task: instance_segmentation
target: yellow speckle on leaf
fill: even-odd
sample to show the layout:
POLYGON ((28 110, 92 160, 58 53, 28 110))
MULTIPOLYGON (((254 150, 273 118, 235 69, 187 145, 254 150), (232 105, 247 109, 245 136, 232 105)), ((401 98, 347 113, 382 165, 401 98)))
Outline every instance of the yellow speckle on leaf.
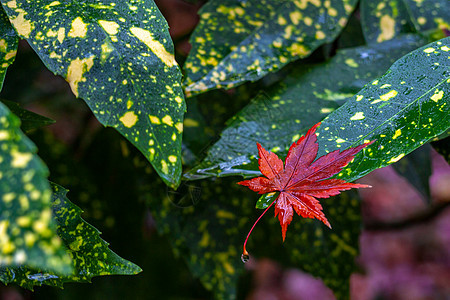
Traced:
POLYGON ((396 130, 395 134, 393 135, 392 139, 394 139, 398 138, 401 134, 401 129, 397 129, 399 130, 396 130))
POLYGON ((177 157, 173 155, 170 155, 168 158, 168 159, 171 163, 175 163, 177 161, 177 157))
POLYGON ((6 130, 0 130, 0 141, 8 139, 10 136, 9 132, 6 130))
POLYGON ((365 97, 362 95, 357 95, 356 100, 356 101, 360 101, 365 97))
POLYGON ((401 158, 405 156, 405 154, 403 153, 395 157, 392 157, 387 163, 389 164, 399 161, 401 158))
POLYGON ((106 60, 113 51, 114 49, 111 44, 108 40, 104 40, 106 41, 101 45, 101 62, 105 62, 106 60))
POLYGON ((216 216, 217 218, 230 219, 234 219, 235 217, 236 216, 232 213, 228 211, 223 210, 219 210, 216 212, 216 216))
POLYGON ((437 102, 441 99, 443 98, 444 92, 443 90, 439 91, 440 90, 436 90, 434 94, 429 98, 435 102, 437 102))
POLYGON ((311 26, 313 22, 313 21, 310 17, 306 17, 303 19, 304 23, 308 26, 311 26))
POLYGON ((160 42, 153 38, 153 35, 147 30, 137 27, 130 28, 131 33, 135 36, 142 42, 165 64, 169 67, 176 65, 176 62, 174 56, 166 50, 164 46, 160 42))
POLYGON ((305 46, 301 44, 295 43, 288 48, 289 53, 290 51, 292 55, 297 56, 304 56, 308 54, 309 52, 305 46))
POLYGON ((65 29, 64 27, 60 27, 58 30, 57 35, 57 40, 61 43, 63 43, 65 36, 65 29))
POLYGON ((290 13, 289 16, 293 24, 298 25, 300 20, 302 16, 300 12, 298 11, 294 11, 290 13))
POLYGON ((420 25, 424 25, 426 22, 426 18, 424 17, 421 17, 417 18, 417 20, 420 25))
POLYGON ((32 158, 32 154, 30 153, 24 153, 16 151, 12 151, 14 152, 11 152, 12 158, 11 166, 15 168, 22 168, 26 167, 29 162, 30 162, 32 158))
POLYGON ((153 124, 159 124, 161 123, 159 118, 155 116, 151 115, 149 115, 150 122, 153 124))
POLYGON ((163 123, 169 126, 173 126, 173 122, 172 119, 170 115, 165 115, 167 116, 164 116, 161 120, 163 123))
POLYGON ((3 194, 2 200, 3 202, 8 203, 12 201, 16 196, 16 194, 14 193, 8 193, 4 195, 3 194))
POLYGON ((427 48, 422 51, 426 53, 431 53, 435 51, 435 49, 431 47, 427 48))
POLYGON ((179 133, 182 133, 183 131, 183 123, 179 122, 180 123, 176 123, 175 126, 175 127, 179 133))
POLYGON ((165 160, 161 160, 161 170, 164 174, 168 174, 168 166, 165 160))
POLYGON ((380 96, 380 98, 382 101, 386 101, 397 96, 398 92, 396 90, 393 90, 389 91, 389 92, 385 94, 380 96))
POLYGON ((127 102, 127 109, 130 109, 133 105, 133 101, 129 100, 127 102))
POLYGON ((28 216, 21 216, 16 219, 16 223, 20 226, 23 227, 27 227, 31 225, 32 221, 30 217, 28 216))
POLYGON ((16 56, 17 50, 11 50, 13 51, 9 51, 8 54, 7 52, 4 58, 6 60, 8 60, 16 56))
POLYGON ((319 40, 324 39, 326 37, 325 33, 321 31, 317 31, 315 35, 315 38, 319 40))
POLYGON ((199 243, 199 246, 204 248, 208 246, 209 244, 210 237, 208 232, 204 231, 206 232, 203 232, 202 238, 199 243))
POLYGON ((82 75, 90 70, 93 65, 94 56, 90 56, 92 57, 82 59, 78 58, 72 60, 67 70, 67 74, 66 79, 68 81, 74 95, 78 98, 78 86, 79 82, 83 82, 87 79, 82 75))
POLYGON ((6 3, 6 5, 10 8, 17 8, 17 5, 16 0, 13 0, 6 3))
POLYGON ((132 112, 127 112, 119 119, 125 127, 130 128, 134 126, 138 120, 138 117, 134 112, 130 111, 132 112))
POLYGON ((338 144, 346 142, 344 139, 340 138, 339 137, 336 141, 337 144, 338 142, 338 144))
POLYGON ((357 68, 359 66, 354 59, 350 58, 349 58, 345 60, 345 63, 349 66, 355 68, 357 68))
POLYGON ((331 108, 322 108, 321 107, 320 112, 325 114, 326 113, 330 113, 335 109, 331 108))
POLYGON ((118 32, 119 27, 120 27, 116 22, 112 21, 99 20, 99 23, 104 30, 110 35, 116 35, 118 32))
POLYGON ((18 10, 19 14, 14 18, 9 19, 12 25, 13 25, 19 34, 20 35, 28 39, 31 33, 34 28, 34 23, 33 23, 29 20, 25 19, 26 12, 22 10, 18 10))
POLYGON ((358 112, 349 119, 351 120, 360 120, 365 119, 364 113, 362 112, 358 112))
POLYGON ((396 97, 398 93, 396 90, 392 90, 387 93, 380 96, 380 98, 371 102, 371 104, 375 104, 382 101, 387 101, 391 99, 392 98, 396 97))
POLYGON ((377 39, 377 42, 380 42, 389 40, 393 38, 395 34, 395 21, 392 17, 388 15, 384 15, 380 20, 380 26, 381 32, 377 39))
POLYGON ((447 51, 446 52, 450 51, 450 48, 446 46, 442 46, 440 49, 443 51, 447 51))
POLYGON ((81 17, 77 17, 72 21, 71 28, 68 34, 68 36, 74 38, 78 37, 83 38, 86 36, 87 30, 87 24, 83 22, 82 18, 81 17))

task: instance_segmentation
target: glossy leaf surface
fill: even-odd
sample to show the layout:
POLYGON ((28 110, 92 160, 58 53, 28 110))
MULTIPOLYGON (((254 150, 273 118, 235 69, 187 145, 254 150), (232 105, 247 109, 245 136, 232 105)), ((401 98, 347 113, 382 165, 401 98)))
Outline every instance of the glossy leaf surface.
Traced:
POLYGON ((84 221, 81 217, 81 209, 69 201, 66 196, 67 190, 55 184, 52 184, 53 193, 52 200, 52 208, 54 216, 57 223, 57 231, 58 235, 63 241, 68 253, 72 259, 73 272, 69 275, 63 275, 52 272, 45 268, 39 269, 34 269, 25 267, 11 268, 0 268, 0 279, 4 284, 14 283, 26 288, 31 289, 35 286, 47 285, 59 287, 63 288, 63 283, 70 282, 90 282, 92 277, 104 275, 131 275, 136 274, 142 271, 139 267, 130 262, 123 259, 108 248, 108 243, 101 239, 98 230, 84 221))
POLYGON ((278 193, 276 192, 272 192, 264 194, 258 199, 258 200, 256 204, 256 208, 261 209, 265 209, 269 207, 277 198, 278 197, 278 193))
POLYGON ((36 268, 45 268, 54 272, 67 273, 71 271, 70 258, 56 233, 56 224, 52 218, 51 203, 51 190, 47 180, 48 170, 36 154, 36 147, 22 132, 19 127, 20 123, 19 119, 8 110, 4 104, 0 103, 0 227, 0 266, 14 266, 25 265, 36 268))
POLYGON ((361 24, 366 42, 369 43, 378 43, 393 39, 402 33, 414 31, 407 8, 404 1, 400 0, 389 1, 383 0, 361 0, 360 4, 361 20, 361 24))
POLYGON ((228 127, 222 132, 221 139, 210 148, 206 157, 201 163, 184 176, 190 179, 195 179, 216 176, 241 175, 248 177, 253 177, 260 174, 257 170, 257 153, 256 142, 262 143, 268 150, 278 153, 286 153, 291 143, 299 138, 302 133, 336 109, 344 101, 349 98, 362 88, 367 82, 383 74, 396 59, 425 43, 423 39, 416 36, 409 35, 379 44, 338 51, 337 55, 328 62, 323 64, 310 66, 305 70, 295 71, 278 85, 266 92, 267 97, 263 95, 255 99, 232 119, 228 123, 228 127))
POLYGON ((450 2, 446 0, 424 0, 420 1, 410 0, 403 0, 409 11, 415 27, 417 31, 422 32, 430 31, 434 31, 437 29, 443 30, 445 29, 450 30, 450 26, 449 22, 450 18, 450 2))
POLYGON ((17 52, 18 42, 18 37, 16 33, 11 25, 7 16, 3 9, 0 9, 0 91, 1 91, 6 73, 7 68, 13 63, 17 52))
POLYGON ((200 11, 201 21, 191 38, 192 49, 184 67, 186 72, 186 91, 190 93, 204 92, 210 89, 219 88, 228 88, 241 84, 246 81, 255 81, 269 73, 278 70, 290 62, 307 56, 319 46, 334 40, 346 23, 357 1, 353 0, 329 1, 280 1, 276 0, 252 1, 240 1, 236 0, 220 1, 209 1, 200 11))
POLYGON ((113 1, 103 4, 93 0, 73 3, 47 0, 36 1, 24 0, 13 1, 1 0, 2 4, 19 35, 27 40, 45 64, 53 73, 63 76, 68 82, 75 96, 84 99, 102 125, 114 127, 142 152, 166 183, 173 186, 178 185, 181 172, 181 148, 182 122, 185 106, 180 82, 181 74, 173 55, 173 47, 166 22, 152 0, 148 1, 113 1))
POLYGON ((404 1, 400 0, 377 0, 373 1, 367 0, 361 0, 361 22, 366 41, 369 43, 379 42, 392 39, 400 33, 411 32, 419 32, 437 38, 444 38, 444 29, 449 30, 450 26, 448 22, 450 18, 450 2, 446 0, 426 0, 422 1, 408 0, 404 1))
POLYGON ((369 83, 353 97, 337 110, 330 114, 322 123, 319 133, 319 155, 338 149, 345 149, 351 146, 355 146, 366 140, 376 140, 375 144, 367 152, 364 158, 349 164, 337 177, 348 181, 352 181, 365 175, 374 170, 396 162, 413 150, 419 147, 431 139, 445 132, 450 126, 450 38, 446 38, 422 47, 399 59, 384 76, 369 83))

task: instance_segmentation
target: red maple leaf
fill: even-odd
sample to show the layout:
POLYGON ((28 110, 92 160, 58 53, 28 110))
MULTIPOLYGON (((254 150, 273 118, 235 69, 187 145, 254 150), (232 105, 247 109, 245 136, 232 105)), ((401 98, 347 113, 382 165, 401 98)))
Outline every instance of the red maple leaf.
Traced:
POLYGON ((280 192, 279 196, 261 215, 255 223, 250 231, 244 244, 244 255, 248 255, 245 246, 249 236, 255 225, 268 209, 275 203, 275 217, 278 216, 282 230, 283 242, 285 239, 287 228, 291 222, 295 211, 299 215, 306 218, 316 218, 331 228, 330 224, 323 213, 321 203, 315 198, 326 198, 337 195, 342 191, 354 188, 365 188, 369 185, 349 183, 339 179, 327 179, 341 171, 354 157, 361 150, 374 142, 373 141, 342 151, 336 150, 315 160, 318 150, 317 138, 315 132, 317 128, 321 123, 317 123, 302 137, 291 145, 286 158, 284 167, 281 159, 274 153, 267 152, 258 142, 259 158, 259 168, 264 177, 259 177, 237 183, 246 186, 252 190, 261 194, 272 192, 280 192))

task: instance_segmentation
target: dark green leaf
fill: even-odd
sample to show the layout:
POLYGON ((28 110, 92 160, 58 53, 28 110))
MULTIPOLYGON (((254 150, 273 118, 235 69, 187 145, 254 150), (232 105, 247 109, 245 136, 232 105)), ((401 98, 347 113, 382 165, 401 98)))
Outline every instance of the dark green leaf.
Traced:
POLYGON ((214 176, 243 175, 248 177, 260 174, 257 170, 257 141, 270 151, 287 153, 288 147, 312 126, 338 107, 342 101, 346 100, 359 90, 369 81, 383 74, 396 59, 419 46, 424 44, 424 40, 416 36, 409 35, 396 39, 378 44, 339 51, 337 55, 327 63, 311 66, 303 70, 295 71, 277 86, 267 92, 267 96, 262 95, 254 100, 231 120, 228 127, 223 132, 220 140, 209 149, 208 154, 203 162, 184 176, 190 179, 194 179, 214 176))
POLYGON ((413 26, 410 21, 410 17, 404 2, 403 0, 362 0, 360 4, 361 18, 361 23, 365 39, 367 43, 378 43, 389 40, 398 36, 400 33, 413 32, 413 26))
POLYGON ((263 77, 268 73, 278 70, 290 62, 307 56, 316 48, 335 39, 345 24, 357 1, 353 0, 331 1, 283 1, 275 0, 253 1, 241 1, 237 0, 219 1, 209 1, 200 11, 201 21, 190 39, 193 47, 184 67, 186 72, 186 91, 190 93, 196 93, 223 87, 228 88, 241 84, 246 81, 254 81, 263 77))
POLYGON ((3 9, 0 9, 0 91, 1 91, 6 73, 7 68, 13 63, 16 55, 18 44, 18 37, 10 23, 8 18, 3 9))
POLYGON ((410 11, 411 18, 415 27, 418 32, 431 32, 440 31, 441 37, 445 36, 442 31, 445 29, 450 31, 450 26, 449 22, 450 18, 450 1, 446 0, 423 0, 419 1, 413 0, 404 0, 404 2, 408 8, 409 13, 410 11))
MULTIPOLYGON (((238 280, 244 269, 240 257, 245 236, 258 216, 254 208, 254 195, 235 184, 234 180, 222 179, 214 182, 203 181, 193 184, 200 192, 196 194, 189 193, 178 196, 190 198, 191 206, 178 205, 179 201, 171 195, 164 197, 155 196, 156 187, 143 186, 142 195, 147 201, 160 231, 168 235, 177 254, 185 258, 192 273, 200 279, 207 289, 212 290, 218 299, 234 299, 238 280)), ((281 231, 277 218, 271 218, 269 213, 259 222, 247 245, 251 258, 269 257, 291 267, 297 267, 323 279, 328 286, 334 290, 338 299, 348 298, 349 276, 354 270, 354 260, 358 252, 358 236, 361 225, 359 202, 358 197, 351 193, 346 193, 340 196, 322 201, 327 217, 333 225, 333 230, 314 220, 299 218, 294 218, 284 245, 281 236, 281 231)))
POLYGON ((400 175, 404 177, 421 195, 429 204, 431 200, 430 195, 430 191, 429 180, 432 172, 431 159, 431 147, 428 143, 419 148, 409 154, 402 159, 398 162, 393 165, 394 170, 400 175))
POLYGON ((56 225, 52 218, 51 203, 51 190, 47 180, 48 169, 36 155, 36 147, 20 130, 20 121, 0 101, 0 246, 0 265, 9 267, 25 265, 35 268, 43 268, 64 274, 69 273, 72 269, 70 264, 71 260, 56 233, 56 225))
POLYGON ((1 102, 7 106, 11 112, 15 114, 20 119, 21 123, 21 129, 26 132, 31 130, 52 124, 56 121, 27 110, 22 108, 17 102, 10 101, 6 100, 1 100, 1 102))
POLYGON ((258 200, 256 203, 256 208, 261 209, 265 209, 271 205, 277 198, 279 194, 280 193, 274 192, 271 193, 263 194, 258 200))
POLYGON ((164 181, 171 186, 178 186, 181 172, 181 148, 182 122, 185 106, 180 82, 181 74, 173 55, 173 47, 166 22, 152 0, 146 1, 121 1, 104 4, 92 0, 80 2, 40 1, 22 0, 14 1, 2 0, 2 4, 19 35, 27 40, 49 69, 53 72, 66 78, 73 92, 76 96, 84 99, 98 119, 103 125, 114 127, 137 147, 152 164, 164 181))
POLYGON ((15 283, 25 288, 31 289, 35 286, 40 286, 44 284, 63 288, 63 283, 70 282, 90 282, 92 277, 104 275, 131 275, 136 274, 142 271, 138 266, 120 257, 108 248, 108 243, 99 237, 100 232, 95 228, 84 221, 81 217, 82 210, 68 200, 66 196, 67 192, 64 188, 55 184, 52 184, 53 191, 52 208, 55 219, 57 223, 57 232, 59 236, 63 241, 72 260, 73 273, 69 275, 62 275, 52 272, 45 268, 40 269, 23 267, 13 268, 0 268, 0 278, 4 284, 15 283))
POLYGON ((374 170, 396 162, 409 153, 434 137, 446 131, 450 126, 449 110, 450 98, 450 38, 446 38, 417 49, 395 62, 386 74, 368 84, 352 98, 326 118, 318 131, 319 157, 336 149, 344 149, 358 145, 367 140, 377 140, 374 144, 360 152, 355 158, 337 177, 348 181, 352 181, 365 175, 374 170))

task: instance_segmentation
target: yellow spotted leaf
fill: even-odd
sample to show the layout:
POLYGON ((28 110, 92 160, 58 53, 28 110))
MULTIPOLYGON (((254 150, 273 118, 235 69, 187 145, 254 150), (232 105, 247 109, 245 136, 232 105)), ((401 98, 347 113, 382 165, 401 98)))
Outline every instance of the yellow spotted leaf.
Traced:
POLYGON ((77 2, 42 0, 2 0, 1 2, 12 24, 21 38, 25 38, 45 64, 52 72, 65 78, 76 97, 84 99, 101 124, 115 128, 143 153, 166 183, 171 186, 178 186, 181 174, 181 141, 185 108, 184 96, 181 87, 181 73, 175 60, 173 46, 168 30, 168 25, 152 0, 130 1, 110 1, 103 3, 93 0, 77 2))
MULTIPOLYGON (((226 129, 222 132, 221 139, 210 148, 206 157, 203 161, 188 172, 185 176, 190 179, 196 179, 214 176, 242 175, 246 177, 254 177, 260 174, 258 170, 256 141, 260 142, 272 152, 286 154, 290 145, 309 129, 314 124, 320 121, 335 110, 364 86, 368 82, 383 74, 395 60, 425 43, 423 38, 412 35, 409 35, 374 45, 341 50, 327 63, 311 65, 307 68, 293 71, 281 82, 266 91, 267 97, 260 96, 256 98, 235 117, 231 119, 226 129)), ((350 118, 356 121, 365 121, 365 115, 361 112, 354 112, 350 118)), ((364 96, 359 96, 354 100, 358 102, 364 96)))
POLYGON ((8 18, 3 9, 0 9, 0 91, 1 91, 6 73, 7 68, 13 63, 16 55, 18 44, 18 37, 16 33, 10 23, 8 18))
POLYGON ((248 81, 256 81, 271 72, 275 72, 290 62, 310 55, 315 49, 324 44, 333 41, 345 25, 357 2, 356 0, 316 1, 282 1, 276 0, 248 1, 230 0, 226 1, 214 0, 205 4, 200 13, 201 21, 191 38, 192 49, 184 66, 186 74, 185 86, 186 91, 191 94, 199 93, 216 88, 230 88, 248 81))
POLYGON ((13 114, 0 101, 0 267, 14 267, 24 265, 30 267, 47 269, 60 274, 67 274, 72 271, 71 260, 56 232, 56 225, 52 217, 51 202, 51 189, 47 180, 48 170, 36 154, 36 147, 22 132, 19 127, 20 123, 19 119, 13 114))
MULTIPOLYGON (((159 230, 167 236, 178 253, 185 259, 190 270, 217 299, 234 299, 240 278, 246 269, 240 258, 243 242, 252 222, 258 218, 259 212, 254 209, 254 195, 235 184, 235 179, 223 178, 213 182, 203 180, 188 186, 183 186, 176 195, 162 197, 154 195, 157 188, 148 186, 141 192, 145 197, 159 230)), ((251 260, 267 257, 291 267, 299 268, 320 278, 332 289, 338 300, 348 297, 350 275, 355 271, 355 259, 358 254, 358 236, 361 228, 360 201, 356 193, 348 192, 339 196, 321 201, 328 218, 333 225, 332 230, 309 219, 298 218, 291 225, 292 234, 283 245, 276 218, 268 218, 260 222, 252 235, 249 245, 252 249, 251 260)))
POLYGON ((52 198, 52 210, 57 226, 57 233, 63 242, 67 253, 72 258, 72 273, 63 275, 52 271, 46 268, 12 267, 0 268, 0 279, 4 284, 14 283, 26 288, 31 289, 35 286, 47 285, 61 287, 67 282, 90 282, 91 278, 96 276, 113 275, 131 275, 136 274, 142 271, 138 266, 120 257, 108 248, 108 243, 99 237, 100 232, 91 225, 85 222, 81 217, 82 210, 67 199, 66 195, 68 191, 56 184, 52 184, 53 195, 52 198))
POLYGON ((368 43, 377 43, 391 39, 402 33, 409 32, 418 32, 424 34, 433 36, 434 39, 441 38, 445 36, 444 30, 450 30, 450 2, 447 0, 422 0, 418 1, 414 0, 362 0, 360 6, 362 27, 365 38, 368 43))
POLYGON ((358 159, 348 165, 337 177, 348 181, 352 181, 365 175, 374 170, 396 162, 414 150, 440 134, 445 133, 450 127, 450 37, 426 45, 406 55, 394 63, 385 75, 369 83, 346 103, 323 120, 321 128, 318 130, 319 156, 336 149, 343 149, 357 145, 365 140, 377 140, 374 144, 358 159))

